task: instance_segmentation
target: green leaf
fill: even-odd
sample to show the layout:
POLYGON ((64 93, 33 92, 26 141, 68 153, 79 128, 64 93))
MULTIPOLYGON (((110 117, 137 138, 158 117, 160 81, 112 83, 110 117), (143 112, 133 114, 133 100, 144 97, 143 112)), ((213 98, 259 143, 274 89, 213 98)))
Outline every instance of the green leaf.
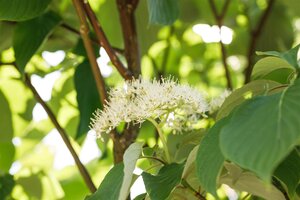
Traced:
POLYGON ((17 184, 22 186, 26 194, 31 197, 37 199, 41 199, 43 195, 43 184, 41 178, 42 177, 38 174, 31 174, 30 176, 18 178, 16 182, 17 182, 17 184), (33 186, 35 187, 32 187, 33 186))
POLYGON ((8 199, 5 197, 8 197, 11 193, 15 184, 14 177, 9 174, 5 174, 0 176, 0 199, 8 199))
POLYGON ((233 112, 230 120, 221 131, 220 140, 220 146, 225 157, 241 166, 254 172, 265 181, 271 181, 271 176, 278 164, 291 152, 295 145, 300 144, 300 136, 299 132, 300 126, 300 118, 299 120, 300 106, 299 102, 300 96, 300 79, 297 79, 294 84, 282 92, 267 96, 262 96, 254 98, 244 103, 233 112))
POLYGON ((92 117, 92 113, 98 108, 101 108, 101 106, 98 92, 96 86, 96 84, 89 62, 86 60, 77 66, 74 77, 75 86, 77 94, 77 98, 78 106, 80 113, 80 121, 77 129, 77 133, 75 138, 78 139, 88 131, 89 129, 90 118, 92 117))
POLYGON ((299 154, 295 151, 291 151, 293 152, 276 168, 274 175, 281 181, 282 181, 287 188, 287 190, 291 198, 292 199, 293 199, 297 187, 300 181, 300 158, 299 154))
POLYGON ((123 157, 123 163, 115 165, 109 172, 105 177, 98 189, 95 193, 85 199, 90 200, 106 199, 109 200, 126 200, 128 196, 130 187, 133 179, 133 172, 135 168, 136 163, 142 151, 143 143, 137 142, 130 145, 126 151, 123 157))
POLYGON ((18 21, 27 20, 36 17, 44 12, 51 0, 25 0, 27 1, 21 0, 8 0, 10 1, 4 0, 0 0, 0 20, 18 21))
POLYGON ((198 178, 200 182, 204 189, 215 196, 217 196, 216 190, 217 188, 217 181, 225 159, 219 147, 219 136, 222 129, 226 124, 229 120, 228 118, 224 118, 219 121, 211 128, 210 128, 208 132, 200 143, 199 148, 196 159, 196 170, 198 178))
POLYGON ((225 117, 230 114, 231 111, 237 106, 241 104, 247 100, 248 99, 255 96, 261 95, 266 93, 271 89, 280 86, 280 84, 274 81, 264 80, 255 80, 232 92, 226 99, 222 105, 217 115, 217 120, 219 120, 225 117))
POLYGON ((252 76, 253 79, 257 79, 262 78, 266 76, 272 72, 279 69, 290 69, 291 72, 295 71, 293 67, 287 61, 282 59, 283 58, 271 57, 265 57, 267 58, 260 59, 255 65, 253 69, 252 76))
POLYGON ((236 190, 241 191, 245 191, 256 196, 263 197, 264 199, 271 200, 284 200, 285 198, 284 196, 275 186, 271 185, 266 185, 263 181, 258 178, 252 173, 248 171, 244 171, 239 167, 233 164, 229 163, 225 163, 224 165, 228 172, 224 175, 225 176, 220 177, 220 182, 225 184, 236 190))
POLYGON ((148 0, 148 10, 150 15, 149 19, 150 23, 154 24, 169 25, 171 24, 178 18, 179 14, 179 5, 178 0, 148 0))
POLYGON ((23 73, 25 69, 26 64, 28 63, 31 58, 51 33, 54 28, 58 25, 61 19, 58 15, 53 12, 48 12, 38 17, 27 21, 19 22, 14 32, 13 41, 13 46, 15 53, 16 63, 20 71, 23 73))
POLYGON ((85 200, 97 200, 101 199, 112 200, 117 200, 119 196, 122 183, 124 175, 124 164, 122 163, 120 163, 116 165, 109 171, 100 185, 97 191, 93 194, 85 198, 85 200))
POLYGON ((138 142, 131 144, 125 152, 123 157, 124 167, 124 176, 122 184, 120 191, 120 194, 118 200, 126 200, 129 194, 129 192, 131 184, 133 177, 133 172, 135 168, 136 164, 136 163, 142 152, 143 146, 144 143, 138 142))
POLYGON ((275 51, 259 52, 256 53, 259 55, 265 55, 278 57, 285 60, 292 66, 297 69, 298 68, 300 67, 298 64, 297 55, 300 45, 299 43, 298 45, 286 52, 282 53, 275 51))
POLYGON ((144 200, 147 194, 146 193, 142 193, 144 194, 141 194, 135 197, 134 200, 144 200))
POLYGON ((152 200, 165 200, 170 194, 173 189, 180 183, 184 165, 180 164, 172 163, 172 164, 164 166, 159 172, 156 176, 149 174, 145 172, 142 173, 142 177, 145 184, 146 190, 152 200))
POLYGON ((0 89, 0 112, 1 110, 0 119, 0 172, 8 172, 14 159, 15 151, 14 145, 12 144, 13 132, 13 127, 12 114, 10 108, 9 103, 4 95, 0 89))

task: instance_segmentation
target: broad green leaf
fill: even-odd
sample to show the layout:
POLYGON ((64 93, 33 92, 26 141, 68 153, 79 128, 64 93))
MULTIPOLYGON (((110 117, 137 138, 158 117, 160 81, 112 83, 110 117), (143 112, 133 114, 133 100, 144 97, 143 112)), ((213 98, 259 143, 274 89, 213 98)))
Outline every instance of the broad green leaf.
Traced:
POLYGON ((195 163, 196 158, 199 147, 199 145, 197 145, 190 153, 185 164, 184 171, 183 169, 182 178, 186 180, 189 175, 191 171, 194 166, 193 166, 195 163))
POLYGON ((15 149, 13 143, 12 145, 13 131, 13 126, 12 115, 9 103, 5 96, 4 95, 0 89, 0 113, 1 111, 0 118, 0 173, 3 172, 8 172, 14 159, 15 149))
POLYGON ((274 81, 262 80, 255 80, 232 92, 226 99, 222 105, 217 115, 217 120, 219 120, 225 117, 230 114, 231 111, 237 106, 241 104, 251 97, 253 97, 267 93, 270 89, 271 89, 281 85, 280 84, 274 81))
POLYGON ((150 17, 149 18, 150 23, 154 24, 169 25, 171 24, 178 18, 179 14, 179 4, 178 0, 148 0, 148 9, 150 17))
POLYGON ((133 172, 135 168, 136 163, 142 151, 143 143, 137 142, 132 144, 131 144, 125 152, 123 158, 123 163, 114 166, 110 171, 105 177, 98 189, 94 194, 86 198, 88 200, 109 199, 107 200, 126 200, 129 194, 129 190, 133 179, 133 172))
POLYGON ((20 71, 23 73, 25 69, 26 64, 28 63, 31 58, 51 33, 54 28, 58 25, 61 19, 58 15, 50 11, 36 18, 26 21, 18 23, 16 28, 14 32, 13 41, 13 46, 15 54, 16 63, 20 71))
POLYGON ((282 53, 275 51, 259 52, 256 53, 259 55, 265 55, 278 57, 285 60, 292 66, 297 69, 300 67, 298 64, 297 55, 300 45, 299 43, 298 45, 291 49, 283 53, 282 53))
POLYGON ((194 131, 186 132, 182 134, 169 134, 167 138, 167 145, 170 153, 173 158, 174 162, 181 162, 185 160, 188 156, 192 150, 200 141, 203 136, 204 135, 202 130, 197 130, 199 131, 194 131))
POLYGON ((159 173, 155 176, 145 172, 142 173, 142 177, 145 184, 146 190, 152 200, 165 200, 170 194, 173 189, 180 183, 184 165, 180 164, 172 163, 172 164, 164 166, 164 167, 160 169, 159 173))
POLYGON ((11 193, 15 184, 14 177, 9 174, 3 174, 5 175, 0 175, 0 199, 10 199, 8 198, 7 198, 11 193))
POLYGON ((122 163, 120 163, 116 165, 109 171, 100 185, 97 191, 93 194, 85 198, 85 200, 97 200, 101 199, 112 200, 117 200, 119 196, 120 192, 120 189, 122 185, 124 174, 124 164, 122 163))
POLYGON ((300 156, 296 151, 292 151, 292 152, 276 169, 274 174, 287 188, 287 190, 291 199, 293 199, 297 187, 300 181, 300 156))
POLYGON ((291 152, 295 145, 300 144, 300 136, 299 132, 300 126, 300 121, 299 117, 300 109, 299 98, 300 100, 300 79, 296 79, 293 85, 281 92, 268 96, 260 96, 247 101, 235 110, 232 114, 230 120, 221 131, 220 140, 220 146, 222 151, 226 158, 236 163, 242 167, 250 170, 254 172, 265 181, 270 181, 272 173, 282 160, 291 152))
POLYGON ((80 122, 78 126, 77 133, 75 138, 78 139, 88 131, 89 129, 90 118, 92 117, 92 113, 98 108, 102 108, 101 107, 99 96, 91 67, 88 61, 86 59, 84 62, 77 66, 74 77, 75 86, 77 94, 77 98, 78 106, 80 113, 80 122))
POLYGON ((275 186, 271 185, 266 185, 263 181, 258 178, 252 173, 248 171, 244 171, 239 167, 233 164, 227 163, 225 163, 225 168, 227 169, 228 173, 220 178, 220 182, 225 184, 236 190, 241 191, 245 191, 256 196, 263 197, 264 199, 271 200, 285 200, 284 196, 275 186))
POLYGON ((200 182, 204 189, 215 196, 217 196, 216 192, 217 188, 218 177, 222 168, 225 159, 221 152, 219 148, 219 138, 220 132, 224 126, 225 126, 229 119, 225 118, 217 122, 208 132, 200 143, 196 159, 196 170, 198 178, 200 182))
POLYGON ((136 163, 142 152, 143 147, 143 143, 139 142, 138 142, 131 144, 125 152, 123 157, 124 167, 124 176, 118 200, 126 200, 129 194, 129 192, 131 184, 133 177, 133 172, 135 168, 136 164, 136 163))
POLYGON ((21 0, 8 0, 10 1, 4 0, 0 0, 0 20, 19 21, 27 20, 35 17, 43 13, 46 8, 51 1, 52 0, 25 0, 27 1, 21 0))
POLYGON ((253 69, 252 76, 253 79, 257 79, 262 78, 266 76, 272 72, 279 69, 290 69, 292 73, 294 70, 294 69, 287 61, 282 59, 283 58, 271 57, 265 57, 267 58, 260 59, 255 65, 253 69))

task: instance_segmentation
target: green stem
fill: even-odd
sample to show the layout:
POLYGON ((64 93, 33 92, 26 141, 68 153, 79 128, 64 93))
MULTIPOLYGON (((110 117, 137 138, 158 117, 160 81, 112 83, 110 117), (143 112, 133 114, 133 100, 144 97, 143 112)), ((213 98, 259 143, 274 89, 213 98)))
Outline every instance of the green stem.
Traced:
POLYGON ((166 140, 163 134, 160 124, 157 123, 154 119, 148 118, 147 120, 151 122, 156 128, 160 138, 163 145, 163 147, 165 154, 167 163, 170 163, 171 161, 170 154, 168 149, 166 140))

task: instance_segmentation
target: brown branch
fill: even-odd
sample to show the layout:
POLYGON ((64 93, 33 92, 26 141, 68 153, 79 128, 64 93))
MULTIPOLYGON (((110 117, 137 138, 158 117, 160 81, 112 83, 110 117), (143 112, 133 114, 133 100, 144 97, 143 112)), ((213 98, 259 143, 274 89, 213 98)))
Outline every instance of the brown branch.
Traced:
POLYGON ((85 49, 86 49, 88 58, 91 65, 97 88, 100 99, 103 105, 106 103, 107 95, 105 87, 105 83, 98 66, 97 60, 96 56, 94 52, 93 46, 88 34, 89 33, 89 29, 86 18, 83 8, 83 4, 82 1, 78 0, 73 0, 73 3, 80 21, 80 33, 84 43, 85 49))
POLYGON ((128 80, 132 78, 132 74, 123 64, 117 56, 114 50, 110 44, 98 20, 89 3, 83 3, 82 0, 78 0, 83 4, 83 7, 92 26, 94 30, 100 44, 106 51, 111 61, 121 75, 124 79, 128 80))
MULTIPOLYGON (((80 31, 79 31, 71 26, 65 23, 61 23, 61 25, 60 26, 65 29, 75 34, 80 36, 80 31)), ((112 47, 114 51, 118 52, 120 54, 124 54, 124 50, 116 47, 112 47)), ((97 39, 90 37, 92 38, 90 38, 93 43, 93 44, 101 46, 99 41, 97 39)))
POLYGON ((128 67, 128 68, 133 74, 136 78, 140 75, 141 71, 140 62, 140 56, 136 27, 134 13, 139 1, 137 0, 116 0, 122 29, 125 53, 125 57, 127 61, 128 67))
MULTIPOLYGON (((216 22, 221 32, 221 26, 222 28, 224 18, 228 9, 230 2, 230 0, 226 0, 222 8, 221 14, 218 13, 214 0, 209 0, 210 7, 211 9, 216 22)), ((225 45, 223 44, 221 40, 220 40, 219 44, 220 44, 221 53, 222 57, 222 61, 225 72, 225 76, 227 81, 227 87, 230 89, 234 88, 233 87, 232 83, 231 78, 229 67, 226 60, 227 56, 227 53, 225 45)))
POLYGON ((185 188, 186 188, 193 193, 195 197, 196 197, 200 200, 206 200, 206 198, 199 192, 194 189, 185 179, 181 179, 181 183, 184 187, 185 188))
POLYGON ((248 63, 246 68, 244 72, 245 80, 245 84, 249 82, 251 77, 252 69, 253 71, 254 57, 255 51, 258 40, 262 32, 264 26, 275 2, 275 0, 269 0, 268 6, 267 7, 265 11, 262 15, 258 23, 257 27, 253 30, 251 32, 251 36, 248 49, 247 57, 248 63))
POLYGON ((26 73, 25 75, 25 83, 29 88, 32 92, 37 102, 40 103, 48 115, 50 119, 59 133, 64 142, 72 156, 80 172, 80 173, 84 180, 90 191, 90 192, 94 193, 96 190, 96 188, 87 170, 80 160, 69 139, 67 134, 63 128, 61 127, 54 114, 50 108, 42 99, 32 84, 30 80, 30 78, 26 73))

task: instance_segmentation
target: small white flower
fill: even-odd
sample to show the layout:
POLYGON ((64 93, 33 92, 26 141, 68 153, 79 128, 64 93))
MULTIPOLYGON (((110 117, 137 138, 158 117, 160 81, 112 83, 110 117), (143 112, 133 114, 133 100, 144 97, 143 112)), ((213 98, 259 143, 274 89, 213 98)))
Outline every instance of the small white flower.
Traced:
POLYGON ((187 129, 195 123, 207 112, 209 107, 204 94, 199 92, 199 91, 186 85, 182 85, 170 78, 168 79, 164 79, 160 82, 156 80, 150 81, 141 78, 134 80, 125 82, 125 86, 112 90, 109 94, 109 100, 103 110, 98 110, 94 113, 94 117, 91 121, 91 128, 95 130, 100 137, 100 134, 109 132, 123 122, 141 123, 148 119, 158 120, 176 130, 180 131, 184 129, 187 129))

